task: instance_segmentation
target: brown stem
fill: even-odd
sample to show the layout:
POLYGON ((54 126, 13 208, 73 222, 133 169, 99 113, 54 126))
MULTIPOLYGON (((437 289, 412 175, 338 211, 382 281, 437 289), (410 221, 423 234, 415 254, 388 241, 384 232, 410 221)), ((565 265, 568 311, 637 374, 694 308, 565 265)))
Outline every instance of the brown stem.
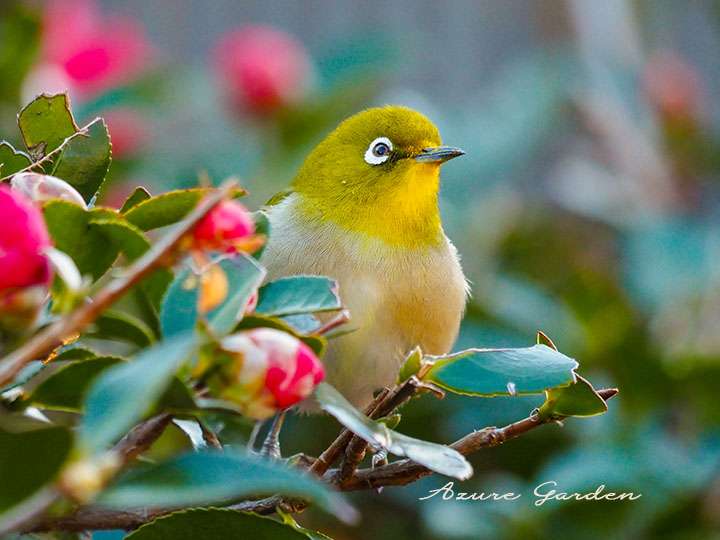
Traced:
MULTIPOLYGON (((310 472, 318 476, 322 476, 342 453, 350 442, 354 435, 351 431, 344 429, 333 442, 315 461, 310 468, 310 472)), ((381 402, 387 397, 389 390, 384 388, 368 407, 364 411, 366 415, 370 416, 381 402)))
MULTIPOLYGON (((89 507, 81 509, 69 516, 47 519, 24 532, 39 532, 51 530, 74 531, 112 529, 133 529, 161 515, 171 512, 171 509, 147 511, 112 511, 89 507)), ((338 488, 342 491, 351 491, 371 489, 387 486, 402 486, 413 482, 433 472, 407 458, 393 463, 372 469, 360 469, 338 488)), ((508 440, 522 435, 553 420, 542 420, 535 413, 526 418, 501 428, 491 427, 468 434, 451 445, 454 449, 466 456, 485 448, 496 446, 508 440)), ((298 511, 305 507, 305 503, 294 503, 278 495, 257 500, 245 501, 229 507, 238 510, 253 512, 264 515, 271 514, 281 505, 287 505, 293 511, 298 511)), ((325 473, 324 480, 334 484, 339 470, 330 470, 325 473)), ((597 392, 605 399, 609 399, 618 393, 616 389, 604 389, 597 392)))
MULTIPOLYGON (((403 486, 433 473, 429 469, 408 459, 404 459, 381 467, 357 470, 352 478, 345 481, 340 488, 344 491, 361 490, 387 486, 403 486)), ((501 428, 489 427, 469 434, 450 445, 454 449, 466 456, 477 452, 482 449, 499 445, 510 439, 515 438, 545 424, 552 423, 555 419, 542 419, 535 413, 526 418, 501 428)), ((618 393, 618 389, 604 389, 597 392, 606 401, 618 393)), ((326 479, 334 483, 340 475, 340 471, 329 471, 326 475, 326 479)))
POLYGON ((350 321, 350 313, 347 309, 343 309, 340 313, 328 321, 312 333, 319 335, 324 335, 336 328, 350 321))
POLYGON ((172 260, 175 247, 195 225, 200 220, 217 204, 228 196, 235 187, 235 182, 226 182, 223 186, 203 199, 191 213, 153 247, 127 269, 125 275, 107 284, 89 301, 64 318, 44 329, 23 345, 0 361, 0 385, 6 384, 29 362, 48 354, 70 336, 79 333, 131 288, 158 267, 166 265, 172 260))
POLYGON ((137 425, 120 440, 112 450, 121 458, 122 465, 125 465, 150 448, 155 441, 160 437, 172 419, 172 415, 168 413, 162 413, 147 420, 137 425))

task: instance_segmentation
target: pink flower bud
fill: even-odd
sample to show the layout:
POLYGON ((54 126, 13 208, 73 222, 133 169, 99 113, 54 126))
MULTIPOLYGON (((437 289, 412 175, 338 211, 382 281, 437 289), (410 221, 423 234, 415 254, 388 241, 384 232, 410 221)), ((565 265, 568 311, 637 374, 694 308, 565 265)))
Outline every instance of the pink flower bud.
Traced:
POLYGON ((311 349, 298 339, 286 333, 270 328, 258 328, 229 336, 222 341, 222 349, 230 355, 231 361, 220 370, 221 381, 211 381, 211 385, 217 387, 220 382, 219 397, 238 403, 248 416, 259 419, 266 418, 305 399, 324 378, 323 365, 311 349))
POLYGON ((0 293, 9 289, 39 285, 49 285, 52 278, 52 274, 49 262, 43 251, 51 245, 43 218, 39 210, 23 195, 5 185, 0 185, 0 215, 3 221, 2 235, 0 233, 0 293))
POLYGON ((198 250, 212 250, 230 253, 245 251, 243 247, 247 238, 254 234, 255 230, 254 223, 250 214, 243 205, 235 201, 223 201, 213 208, 198 224, 193 231, 193 247, 198 250))
POLYGON ((17 174, 12 178, 11 183, 13 190, 20 192, 30 199, 36 202, 40 202, 52 199, 62 199, 79 205, 87 209, 85 201, 75 188, 63 180, 49 175, 28 172, 17 174))
POLYGON ((302 45, 289 35, 274 28, 262 26, 250 26, 232 31, 221 39, 214 52, 216 69, 233 107, 256 114, 263 115, 274 112, 280 108, 298 102, 305 94, 310 85, 311 73, 311 62, 302 45))

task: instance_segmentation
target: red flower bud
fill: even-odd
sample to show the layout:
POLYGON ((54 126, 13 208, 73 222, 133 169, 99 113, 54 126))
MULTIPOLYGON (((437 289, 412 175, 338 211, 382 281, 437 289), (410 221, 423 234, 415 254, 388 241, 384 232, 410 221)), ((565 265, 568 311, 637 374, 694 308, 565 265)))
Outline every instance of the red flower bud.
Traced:
POLYGON ((5 185, 0 185, 0 214, 3 220, 2 234, 0 234, 0 292, 15 288, 26 287, 39 284, 47 286, 53 278, 49 262, 43 251, 50 246, 48 233, 41 213, 25 196, 5 185))
POLYGON ((274 112, 280 108, 298 102, 304 95, 310 85, 311 73, 311 66, 309 58, 302 45, 289 35, 277 29, 261 26, 251 26, 232 31, 221 39, 214 52, 215 65, 221 82, 227 92, 233 107, 253 113, 262 115, 274 112))
POLYGON ((242 251, 243 240, 255 233, 254 223, 250 214, 243 205, 235 201, 223 201, 217 205, 198 223, 193 232, 193 248, 200 250, 212 250, 230 253, 242 251))
POLYGON ((211 385, 216 387, 221 383, 218 394, 223 398, 238 403, 248 416, 259 419, 268 417, 305 399, 324 378, 324 368, 313 351, 301 341, 286 333, 270 328, 258 328, 229 336, 222 341, 223 350, 231 356, 231 362, 220 370, 221 381, 210 381, 211 385))

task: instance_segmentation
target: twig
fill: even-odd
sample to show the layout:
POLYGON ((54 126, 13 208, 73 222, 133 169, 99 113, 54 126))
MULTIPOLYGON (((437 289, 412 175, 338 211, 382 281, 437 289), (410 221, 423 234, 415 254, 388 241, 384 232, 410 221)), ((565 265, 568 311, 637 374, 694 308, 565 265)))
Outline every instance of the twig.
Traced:
MULTIPOLYGON (((370 418, 377 419, 381 418, 390 414, 412 397, 419 388, 419 381, 414 377, 411 378, 399 386, 388 392, 384 396, 377 400, 374 407, 366 413, 370 418)), ((339 472, 333 479, 334 483, 342 486, 345 481, 352 477, 360 463, 364 459, 368 444, 365 440, 354 434, 345 449, 345 455, 339 472)))
POLYGON ((313 334, 320 335, 324 335, 336 328, 350 321, 350 312, 346 309, 344 309, 334 317, 321 326, 313 332, 313 334))
POLYGON ((121 459, 121 464, 125 465, 147 450, 162 434, 172 419, 172 415, 168 413, 162 413, 151 418, 137 425, 129 432, 114 446, 113 450, 121 459))
MULTIPOLYGON (((343 483, 341 487, 343 491, 361 490, 387 486, 402 486, 413 482, 432 473, 429 469, 408 459, 404 459, 381 467, 358 470, 353 477, 343 483)), ((469 434, 450 445, 454 449, 465 456, 475 453, 481 449, 499 445, 510 439, 515 438, 545 424, 552 423, 554 419, 542 419, 536 414, 532 414, 526 418, 501 428, 490 427, 469 434)), ((604 389, 597 392, 605 400, 612 398, 618 393, 618 389, 604 389)), ((333 483, 341 471, 329 471, 325 478, 333 483)))
MULTIPOLYGON (((343 429, 336 439, 331 444, 315 461, 310 468, 310 472, 320 476, 324 474, 346 448, 354 435, 350 430, 343 429)), ((364 412, 368 417, 372 414, 380 403, 384 401, 389 392, 389 389, 383 389, 364 412)))
MULTIPOLYGON (((81 136, 87 136, 87 131, 92 121, 90 123, 64 139, 62 143, 56 148, 42 157, 41 159, 22 169, 4 177, 0 178, 0 182, 3 182, 11 178, 17 174, 20 174, 26 172, 31 171, 50 159, 49 158, 63 150, 66 145, 75 138, 81 136)), ((97 120, 96 118, 93 122, 97 120)))
POLYGON ((91 301, 84 304, 68 316, 56 322, 40 332, 22 346, 0 361, 0 385, 10 382, 26 363, 47 354, 62 343, 67 337, 79 333, 131 288, 154 270, 167 264, 172 259, 173 251, 177 245, 194 226, 201 219, 217 204, 229 195, 235 186, 235 182, 228 182, 203 199, 190 214, 152 248, 128 268, 125 275, 109 283, 96 294, 91 301))
MULTIPOLYGON (((167 509, 148 511, 115 511, 88 507, 82 508, 68 516, 47 519, 23 532, 39 532, 51 530, 70 531, 116 529, 133 529, 159 516, 174 511, 167 509)), ((429 469, 410 460, 406 459, 372 469, 360 469, 338 489, 342 491, 351 491, 373 489, 386 486, 402 486, 413 482, 432 473, 429 469)), ((552 419, 542 419, 536 414, 532 414, 526 418, 501 428, 489 427, 469 434, 452 444, 451 447, 466 456, 485 448, 496 446, 508 440, 522 435, 542 425, 553 423, 552 419)), ((294 511, 298 511, 305 507, 305 503, 295 503, 280 496, 273 496, 257 500, 244 501, 229 507, 238 510, 258 513, 263 515, 272 514, 280 505, 287 505, 294 511)), ((604 389, 597 392, 604 399, 610 399, 618 393, 617 389, 604 389)), ((324 479, 332 484, 339 470, 329 470, 324 475, 324 479)))

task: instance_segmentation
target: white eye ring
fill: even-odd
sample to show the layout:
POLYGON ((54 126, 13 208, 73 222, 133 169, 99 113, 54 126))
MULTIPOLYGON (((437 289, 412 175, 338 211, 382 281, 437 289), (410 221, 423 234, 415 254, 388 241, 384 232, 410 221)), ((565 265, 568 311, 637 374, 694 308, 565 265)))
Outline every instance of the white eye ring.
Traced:
POLYGON ((371 165, 377 165, 386 162, 390 157, 393 147, 392 142, 386 137, 378 137, 371 142, 364 155, 365 162, 371 165))

